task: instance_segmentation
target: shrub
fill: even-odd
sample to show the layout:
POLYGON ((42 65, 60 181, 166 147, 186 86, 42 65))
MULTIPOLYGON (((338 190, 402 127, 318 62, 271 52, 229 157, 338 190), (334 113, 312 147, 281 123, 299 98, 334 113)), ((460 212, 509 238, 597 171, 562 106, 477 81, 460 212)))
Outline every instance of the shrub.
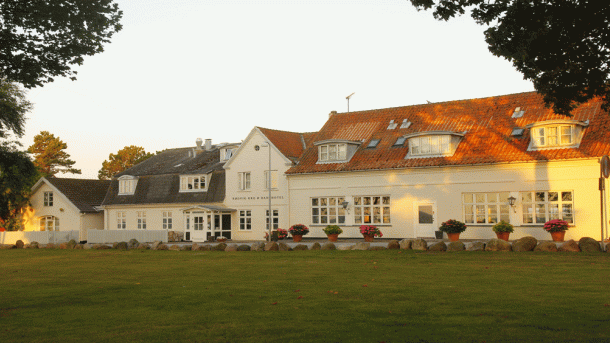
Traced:
POLYGON ((449 221, 443 222, 439 228, 439 230, 448 233, 460 233, 465 231, 467 227, 465 224, 461 222, 456 220, 450 219, 449 221))
POLYGON ((322 230, 328 235, 335 234, 339 234, 343 233, 343 231, 339 226, 335 225, 328 225, 327 227, 322 230))
POLYGON ((501 221, 493 226, 493 231, 497 233, 502 232, 506 232, 513 233, 514 231, 513 225, 502 220, 503 221, 501 221))

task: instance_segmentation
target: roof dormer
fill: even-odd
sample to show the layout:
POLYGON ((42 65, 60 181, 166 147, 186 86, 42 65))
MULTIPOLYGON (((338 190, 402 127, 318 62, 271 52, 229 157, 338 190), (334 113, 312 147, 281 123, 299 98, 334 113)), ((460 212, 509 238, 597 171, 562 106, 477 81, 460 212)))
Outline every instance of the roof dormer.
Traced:
POLYGON ((526 126, 530 131, 531 140, 527 150, 529 151, 569 148, 578 148, 585 130, 589 123, 575 120, 550 120, 534 123, 526 126))
POLYGON ((415 158, 448 157, 454 154, 460 142, 464 135, 464 133, 460 133, 447 131, 430 131, 426 132, 415 133, 403 136, 408 141, 409 150, 404 159, 415 158))
POLYGON ((315 142, 314 145, 318 147, 318 163, 344 163, 350 160, 362 142, 358 141, 336 140, 330 139, 332 140, 326 140, 315 142))
POLYGON ((118 178, 119 187, 118 194, 119 195, 134 195, 137 184, 138 178, 134 176, 128 175, 124 175, 118 178))

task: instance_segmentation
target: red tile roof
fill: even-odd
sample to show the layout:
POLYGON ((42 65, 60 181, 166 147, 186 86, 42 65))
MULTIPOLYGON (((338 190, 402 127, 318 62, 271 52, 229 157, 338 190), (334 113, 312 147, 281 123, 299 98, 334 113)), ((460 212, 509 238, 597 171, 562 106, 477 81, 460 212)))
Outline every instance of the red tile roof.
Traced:
POLYGON ((315 133, 300 133, 276 130, 258 127, 259 130, 279 149, 282 154, 293 161, 298 159, 304 151, 306 146, 309 147, 312 143, 311 139, 315 133))
POLYGON ((568 118, 556 114, 550 109, 545 107, 541 96, 534 92, 529 92, 486 98, 445 102, 375 110, 333 114, 320 131, 311 137, 312 142, 334 139, 358 141, 363 142, 349 162, 343 163, 317 164, 318 158, 317 147, 308 145, 300 160, 299 164, 288 170, 288 174, 389 169, 434 166, 485 164, 494 163, 598 157, 610 153, 610 115, 601 109, 601 101, 593 100, 580 106, 572 112, 573 118, 568 118), (536 151, 527 151, 530 140, 530 130, 526 130, 522 136, 511 136, 513 128, 525 126, 534 123, 554 119, 570 119, 589 122, 579 147, 536 151), (397 138, 409 134, 429 131, 451 131, 465 134, 452 157, 414 158, 405 159, 409 146, 392 147, 397 138), (377 148, 367 149, 366 147, 371 139, 382 139, 377 148), (521 118, 512 118, 513 113, 518 106, 525 111, 521 118), (399 128, 404 118, 412 123, 410 127, 405 129, 399 128), (387 130, 391 119, 398 125, 394 130, 387 130))

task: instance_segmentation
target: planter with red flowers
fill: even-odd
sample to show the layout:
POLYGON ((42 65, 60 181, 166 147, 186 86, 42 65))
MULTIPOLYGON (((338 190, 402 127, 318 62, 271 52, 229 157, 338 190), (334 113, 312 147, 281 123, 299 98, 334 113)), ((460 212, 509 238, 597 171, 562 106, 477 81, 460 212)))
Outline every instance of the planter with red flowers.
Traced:
POLYGON ((371 225, 364 225, 360 226, 360 231, 363 236, 365 241, 368 242, 372 242, 374 239, 374 237, 382 237, 383 235, 381 231, 375 226, 371 225))
POLYGON ((288 230, 292 236, 294 242, 299 242, 302 240, 302 236, 308 234, 309 230, 305 225, 301 224, 296 224, 291 227, 288 230))
POLYGON ((459 221, 451 219, 449 221, 443 222, 439 228, 439 230, 444 232, 448 234, 447 235, 450 241, 458 241, 460 233, 464 232, 466 230, 467 226, 463 223, 459 221))
POLYGON ((563 242, 565 237, 565 231, 567 231, 569 227, 568 222, 558 219, 547 221, 544 225, 544 230, 550 233, 553 241, 558 242, 563 242))

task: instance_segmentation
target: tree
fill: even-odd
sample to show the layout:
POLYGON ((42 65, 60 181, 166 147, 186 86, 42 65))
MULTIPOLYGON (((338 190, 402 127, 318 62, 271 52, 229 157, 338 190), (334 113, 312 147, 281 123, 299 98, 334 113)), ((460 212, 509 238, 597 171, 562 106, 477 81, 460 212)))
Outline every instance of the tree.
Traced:
POLYGON ((34 155, 34 164, 42 176, 55 176, 58 172, 65 173, 81 174, 81 170, 73 168, 75 161, 69 159, 70 155, 63 150, 67 149, 67 144, 62 141, 57 137, 47 131, 40 131, 42 132, 34 137, 34 144, 28 148, 28 152, 34 155))
POLYGON ((77 72, 70 69, 73 64, 81 65, 85 56, 103 52, 103 44, 109 42, 111 37, 123 28, 119 23, 123 13, 112 0, 1 0, 0 5, 0 74, 29 88, 53 81, 54 76, 70 76, 74 81, 77 72))
POLYGON ((516 69, 524 75, 524 79, 531 80, 536 90, 542 95, 547 106, 552 107, 556 113, 569 116, 572 109, 592 98, 600 97, 603 101, 603 109, 610 110, 610 28, 610 1, 599 0, 409 0, 418 9, 429 9, 434 7, 433 16, 439 20, 448 20, 454 16, 464 14, 466 9, 471 10, 470 15, 478 24, 490 26, 484 33, 491 53, 511 61, 516 69))
POLYGON ((110 154, 109 159, 104 161, 101 168, 98 173, 98 178, 101 180, 106 180, 110 179, 115 175, 147 159, 154 155, 151 153, 146 153, 144 148, 132 145, 133 146, 127 146, 120 150, 115 154, 110 154))
POLYGON ((0 77, 0 138, 6 138, 9 132, 11 131, 20 137, 24 134, 25 114, 31 110, 33 106, 26 98, 25 91, 16 84, 9 82, 6 78, 0 77))

